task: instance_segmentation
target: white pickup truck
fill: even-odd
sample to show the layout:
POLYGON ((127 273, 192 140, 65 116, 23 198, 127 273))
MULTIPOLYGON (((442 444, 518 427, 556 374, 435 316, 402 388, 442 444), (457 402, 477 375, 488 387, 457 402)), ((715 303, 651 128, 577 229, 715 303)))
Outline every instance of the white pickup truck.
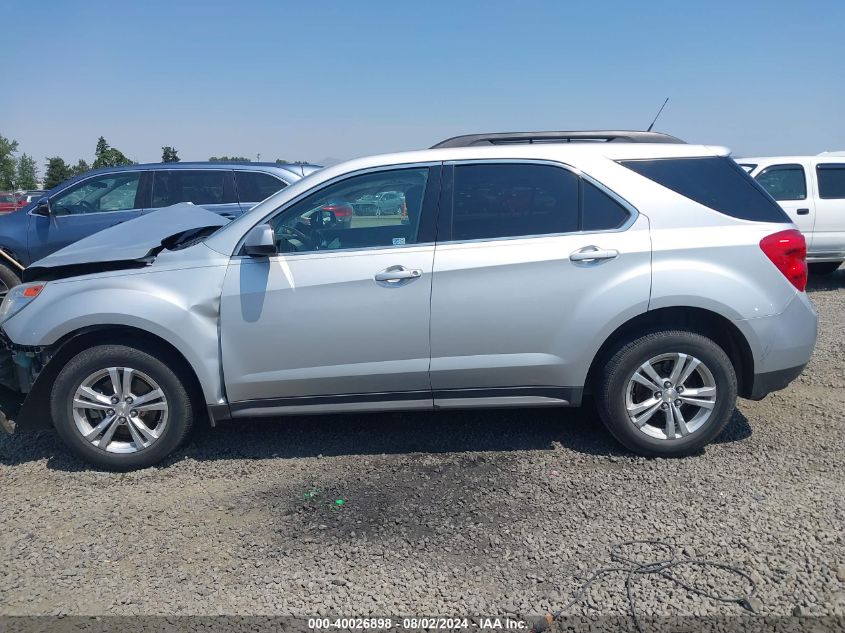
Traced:
POLYGON ((805 236, 808 249, 807 259, 811 274, 828 274, 836 271, 845 259, 845 156, 829 155, 805 156, 753 157, 737 159, 738 163, 761 185, 774 197, 805 236))

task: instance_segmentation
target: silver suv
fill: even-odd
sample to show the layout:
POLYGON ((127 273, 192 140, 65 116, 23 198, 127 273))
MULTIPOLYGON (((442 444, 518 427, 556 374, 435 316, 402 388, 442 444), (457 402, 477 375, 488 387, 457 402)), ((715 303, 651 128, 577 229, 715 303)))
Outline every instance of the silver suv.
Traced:
POLYGON ((15 384, 33 400, 49 403, 55 429, 74 453, 100 466, 117 469, 143 468, 164 459, 186 439, 194 421, 315 413, 503 407, 576 406, 589 394, 610 432, 624 445, 642 455, 675 456, 698 450, 718 435, 732 415, 737 395, 756 400, 794 380, 810 358, 816 338, 817 318, 804 291, 807 275, 804 238, 770 196, 731 159, 726 149, 670 142, 636 143, 624 138, 592 143, 462 143, 453 139, 438 149, 364 158, 322 170, 290 186, 224 226, 220 216, 197 207, 159 211, 99 233, 33 264, 1 305, 0 322, 15 368, 15 384), (338 218, 328 201, 344 200, 351 206, 384 192, 400 192, 406 209, 400 214, 338 218))

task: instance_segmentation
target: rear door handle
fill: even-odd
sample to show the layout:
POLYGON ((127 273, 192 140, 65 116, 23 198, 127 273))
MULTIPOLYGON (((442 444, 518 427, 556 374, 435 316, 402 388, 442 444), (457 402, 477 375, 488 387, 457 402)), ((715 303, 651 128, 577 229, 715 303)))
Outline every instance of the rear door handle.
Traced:
POLYGON ((572 252, 569 257, 572 262, 588 262, 600 260, 604 260, 616 258, 619 254, 617 250, 609 249, 602 249, 596 246, 588 246, 572 252))
POLYGON ((408 269, 400 265, 388 267, 374 276, 375 281, 382 282, 392 285, 396 285, 402 282, 412 280, 421 277, 423 271, 420 269, 408 269))
POLYGON ((808 215, 810 211, 809 208, 799 208, 801 209, 797 209, 797 215, 808 215))

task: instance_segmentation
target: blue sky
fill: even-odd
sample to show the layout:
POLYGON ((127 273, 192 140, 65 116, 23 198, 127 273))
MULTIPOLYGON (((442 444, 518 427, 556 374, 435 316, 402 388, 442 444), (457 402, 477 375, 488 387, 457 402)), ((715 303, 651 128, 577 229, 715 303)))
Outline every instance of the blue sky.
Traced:
POLYGON ((21 149, 42 161, 48 154, 91 161, 98 135, 137 161, 159 161, 162 145, 175 145, 184 161, 223 154, 311 160, 419 148, 459 133, 543 129, 645 128, 666 96, 671 99, 656 128, 693 142, 727 145, 738 155, 817 152, 845 147, 845 1, 806 2, 770 0, 683 2, 445 1, 232 1, 146 0, 139 2, 0 0, 0 21, 12 38, 2 37, 0 79, 8 96, 0 101, 0 134, 19 140, 21 149))

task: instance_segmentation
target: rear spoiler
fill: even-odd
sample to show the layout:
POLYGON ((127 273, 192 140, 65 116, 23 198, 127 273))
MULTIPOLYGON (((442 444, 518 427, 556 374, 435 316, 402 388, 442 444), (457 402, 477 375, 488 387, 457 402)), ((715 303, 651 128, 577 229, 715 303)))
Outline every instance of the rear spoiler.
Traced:
POLYGON ((667 143, 682 144, 686 142, 667 134, 657 132, 635 131, 615 131, 599 130, 597 131, 563 131, 495 133, 463 135, 450 138, 433 145, 430 149, 478 146, 489 146, 513 144, 588 142, 661 143, 667 143))

